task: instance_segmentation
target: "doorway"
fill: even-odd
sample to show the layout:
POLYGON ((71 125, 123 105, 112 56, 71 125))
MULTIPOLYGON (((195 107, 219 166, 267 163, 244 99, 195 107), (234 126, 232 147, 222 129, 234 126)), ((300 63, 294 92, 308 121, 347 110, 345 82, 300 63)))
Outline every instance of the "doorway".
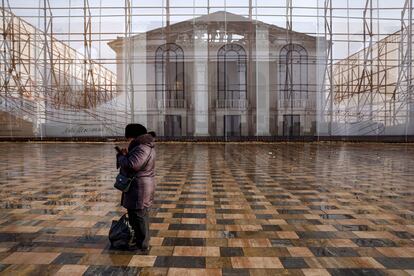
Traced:
POLYGON ((241 135, 241 116, 239 115, 225 115, 224 118, 224 136, 229 137, 240 137, 241 135))
POLYGON ((300 115, 283 115, 283 136, 300 136, 300 115))
POLYGON ((167 137, 180 137, 182 132, 182 127, 181 116, 179 115, 167 115, 165 116, 164 135, 167 137))

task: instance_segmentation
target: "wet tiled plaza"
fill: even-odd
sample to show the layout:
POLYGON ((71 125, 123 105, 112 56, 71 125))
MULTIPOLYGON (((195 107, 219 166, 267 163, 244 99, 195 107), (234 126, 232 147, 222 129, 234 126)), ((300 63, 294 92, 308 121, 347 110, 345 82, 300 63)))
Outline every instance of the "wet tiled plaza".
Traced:
POLYGON ((148 255, 111 249, 107 237, 111 221, 120 217, 125 212, 119 205, 120 193, 112 187, 116 172, 115 165, 114 144, 38 143, 0 143, 0 274, 67 275, 274 275, 282 274, 301 275, 414 275, 414 145, 400 144, 287 143, 269 144, 157 144, 157 182, 156 201, 151 212, 151 246, 148 255))

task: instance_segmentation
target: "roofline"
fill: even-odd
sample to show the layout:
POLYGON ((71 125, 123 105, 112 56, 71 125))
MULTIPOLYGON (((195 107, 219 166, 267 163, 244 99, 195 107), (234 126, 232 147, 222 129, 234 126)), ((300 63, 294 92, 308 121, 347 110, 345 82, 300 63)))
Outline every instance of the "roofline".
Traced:
MULTIPOLYGON (((241 15, 240 15, 225 11, 218 11, 213 13, 200 16, 195 18, 189 19, 175 23, 169 26, 170 28, 185 24, 186 23, 192 23, 193 21, 197 21, 198 19, 203 18, 210 16, 214 14, 223 13, 233 15, 245 20, 241 21, 229 21, 232 22, 250 22, 253 24, 261 25, 266 26, 271 29, 273 29, 281 31, 287 31, 287 29, 280 27, 279 26, 267 23, 257 20, 251 20, 241 15)), ((141 35, 144 34, 154 33, 158 31, 161 31, 166 28, 165 25, 164 27, 160 27, 146 31, 146 32, 139 33, 130 37, 132 39, 136 38, 141 35)), ((309 35, 308 34, 295 31, 291 30, 290 33, 296 34, 304 36, 317 41, 318 37, 309 35)), ((126 39, 125 37, 119 37, 107 43, 113 49, 114 49, 111 45, 115 44, 117 42, 122 41, 126 39)), ((225 22, 223 21, 217 21, 220 22, 225 22)), ((207 23, 209 22, 205 22, 203 23, 207 23)))

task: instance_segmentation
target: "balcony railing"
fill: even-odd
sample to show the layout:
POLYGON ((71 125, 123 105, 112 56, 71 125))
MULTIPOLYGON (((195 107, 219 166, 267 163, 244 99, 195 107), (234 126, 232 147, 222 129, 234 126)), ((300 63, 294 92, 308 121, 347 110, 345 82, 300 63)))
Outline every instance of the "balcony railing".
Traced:
POLYGON ((234 100, 224 99, 220 99, 216 101, 216 108, 221 109, 227 108, 232 109, 244 109, 248 108, 248 101, 245 99, 238 99, 234 100))
POLYGON ((293 99, 291 100, 279 100, 278 105, 279 108, 288 108, 303 109, 307 107, 311 107, 313 103, 310 100, 306 99, 293 99))
POLYGON ((187 104, 185 99, 166 99, 162 100, 155 100, 153 103, 152 101, 150 107, 153 108, 163 109, 167 108, 174 109, 183 109, 187 108, 187 104))

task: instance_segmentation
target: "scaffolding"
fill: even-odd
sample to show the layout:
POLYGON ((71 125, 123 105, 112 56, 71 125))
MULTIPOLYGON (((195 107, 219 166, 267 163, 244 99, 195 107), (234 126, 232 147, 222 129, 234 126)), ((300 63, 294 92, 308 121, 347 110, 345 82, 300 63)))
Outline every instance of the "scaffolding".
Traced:
MULTIPOLYGON (((69 0, 59 5, 45 0, 31 1, 29 6, 19 5, 18 1, 2 0, 2 21, 0 25, 2 36, 0 43, 1 53, 0 95, 2 112, 7 112, 17 118, 37 124, 49 119, 56 121, 65 121, 65 112, 79 111, 110 128, 113 124, 134 122, 136 107, 140 99, 133 81, 133 71, 135 55, 133 37, 143 33, 142 25, 160 21, 165 33, 166 43, 171 43, 176 34, 172 34, 171 27, 172 23, 207 14, 214 10, 228 10, 237 12, 250 20, 277 21, 279 16, 286 19, 279 24, 287 30, 283 40, 292 45, 292 33, 299 32, 316 37, 325 42, 317 61, 323 69, 323 77, 315 89, 322 101, 319 112, 323 120, 316 122, 321 130, 314 135, 346 135, 354 133, 346 126, 357 124, 365 130, 356 133, 360 135, 386 135, 389 127, 403 126, 404 131, 397 134, 409 135, 413 119, 413 40, 413 0, 403 0, 392 2, 380 0, 341 1, 331 0, 311 0, 309 6, 301 6, 294 0, 276 1, 274 5, 264 1, 247 0, 236 3, 211 5, 208 0, 188 5, 169 0, 161 1, 162 5, 141 4, 133 0, 125 0, 122 8, 101 0, 83 0, 82 5, 76 4, 69 0), (112 54, 102 54, 101 48, 119 36, 127 40, 122 59, 116 59, 112 54), (121 82, 114 73, 116 64, 122 64, 124 74, 121 82), (123 24, 122 28, 102 29, 101 25, 110 26, 111 20, 123 24), (312 30, 306 29, 301 20, 318 26, 312 30), (400 26, 397 31, 384 28, 387 24, 396 26, 400 26), (67 30, 54 22, 66 20, 67 30), (99 21, 99 31, 92 26, 99 21), (71 44, 83 46, 73 49, 71 44), (117 100, 123 93, 125 98, 117 100), (27 16, 27 11, 32 11, 31 15, 27 16), (99 47, 99 57, 95 52, 99 47), (67 15, 61 11, 69 10, 67 15), (80 21, 83 27, 77 27, 80 21), (110 109, 118 109, 115 113, 110 109), (346 45, 346 51, 341 50, 346 45)), ((252 71, 255 25, 251 24, 246 33, 248 52, 248 84, 253 83, 254 75, 252 71)), ((294 80, 295 72, 288 72, 285 87, 290 93, 288 98, 293 106, 294 80)), ((249 109, 249 116, 253 118, 255 114, 249 109)))
POLYGON ((1 47, 2 72, 1 77, 1 96, 4 101, 11 100, 11 98, 18 98, 22 100, 31 100, 38 99, 43 100, 55 108, 66 107, 74 109, 92 108, 110 100, 115 97, 116 77, 114 73, 92 59, 91 54, 91 38, 90 19, 85 18, 85 44, 84 53, 82 54, 55 38, 52 31, 52 15, 46 13, 51 10, 46 6, 44 20, 45 31, 41 31, 10 12, 2 8, 2 25, 1 29, 3 36, 1 47))
POLYGON ((333 86, 334 103, 336 107, 333 121, 345 123, 371 122, 378 125, 377 131, 382 134, 387 127, 400 125, 409 126, 410 114, 410 105, 412 101, 412 78, 412 1, 406 0, 401 11, 401 26, 400 30, 383 38, 378 39, 379 35, 374 33, 374 21, 379 22, 378 14, 374 17, 373 0, 366 0, 363 19, 364 28, 363 35, 363 49, 338 62, 333 65, 333 86), (374 37, 378 38, 375 42, 374 37))

